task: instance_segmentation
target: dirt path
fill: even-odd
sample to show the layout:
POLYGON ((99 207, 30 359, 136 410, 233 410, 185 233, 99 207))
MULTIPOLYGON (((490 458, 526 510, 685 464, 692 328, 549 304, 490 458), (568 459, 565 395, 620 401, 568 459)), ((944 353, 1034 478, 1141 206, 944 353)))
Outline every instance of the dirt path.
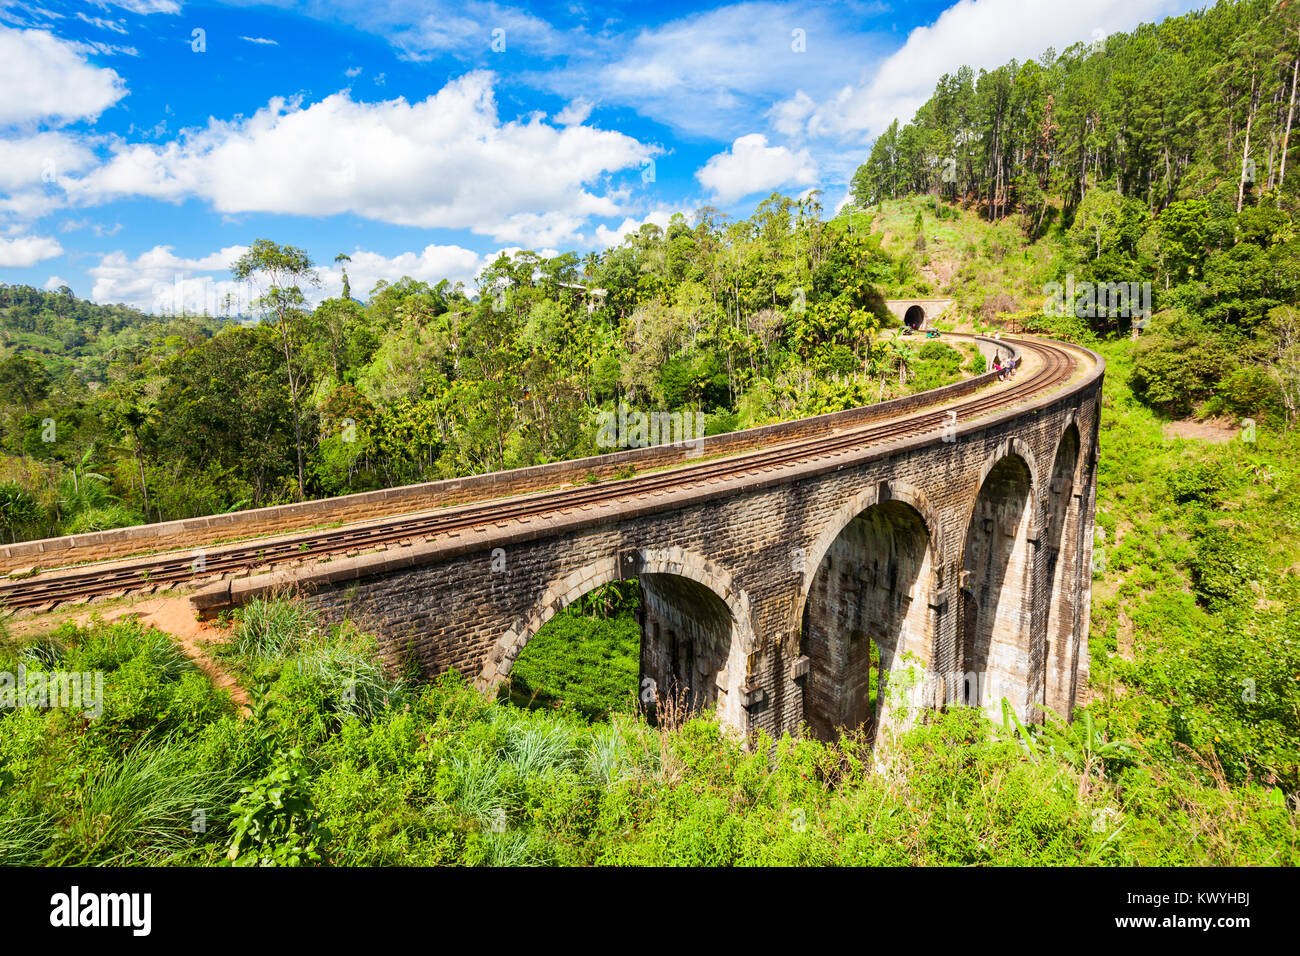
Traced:
MULTIPOLYGON (((156 597, 117 607, 87 610, 61 618, 60 623, 67 621, 81 626, 89 623, 95 615, 104 622, 134 619, 156 628, 171 637, 181 649, 208 678, 215 687, 228 691, 242 716, 249 714, 251 701, 247 692, 220 664, 208 651, 207 645, 228 640, 222 631, 206 622, 198 621, 187 597, 156 597)), ((38 618, 14 624, 13 631, 44 631, 48 628, 38 618)))
POLYGON ((136 616, 143 623, 151 625, 173 637, 183 650, 216 687, 227 690, 239 708, 241 715, 249 714, 251 701, 247 692, 208 652, 205 644, 224 643, 227 639, 225 633, 208 623, 197 620, 188 597, 175 598, 154 598, 124 610, 118 617, 136 616))

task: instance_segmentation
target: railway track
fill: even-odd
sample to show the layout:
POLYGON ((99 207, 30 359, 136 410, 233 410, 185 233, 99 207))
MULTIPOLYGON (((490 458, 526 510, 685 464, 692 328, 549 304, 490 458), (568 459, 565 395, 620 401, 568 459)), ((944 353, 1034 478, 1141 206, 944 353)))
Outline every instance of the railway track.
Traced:
POLYGON ((924 411, 898 421, 855 427, 827 435, 625 479, 449 508, 436 512, 401 516, 362 526, 347 526, 237 544, 204 554, 199 567, 193 551, 114 562, 112 566, 38 574, 34 577, 0 583, 0 605, 13 610, 47 607, 105 596, 115 596, 161 585, 189 584, 265 566, 358 551, 513 520, 764 471, 852 449, 875 446, 930 433, 954 421, 962 423, 1017 404, 1066 382, 1076 369, 1073 353, 1050 342, 1008 339, 1025 353, 1037 354, 1043 365, 1035 373, 1001 390, 985 393, 940 409, 924 411))

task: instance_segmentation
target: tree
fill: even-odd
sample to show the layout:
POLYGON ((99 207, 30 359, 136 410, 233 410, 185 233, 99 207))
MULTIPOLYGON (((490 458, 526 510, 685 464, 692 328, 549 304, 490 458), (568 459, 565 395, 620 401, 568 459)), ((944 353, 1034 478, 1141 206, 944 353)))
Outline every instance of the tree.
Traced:
POLYGON ((32 410, 32 406, 48 396, 51 384, 50 375, 41 364, 24 356, 13 354, 0 360, 0 401, 7 405, 20 406, 29 414, 32 410))
MULTIPOLYGON (((349 278, 345 266, 341 268, 342 284, 342 289, 341 298, 346 301, 351 299, 349 278)), ((335 256, 335 263, 350 263, 352 258, 343 252, 335 256)))
POLYGON ((1294 424, 1300 414, 1300 311, 1290 305, 1273 309, 1269 315, 1269 322, 1266 328, 1269 346, 1268 360, 1264 365, 1269 374, 1279 386, 1286 412, 1288 428, 1294 424))
POLYGON ((158 431, 156 451, 168 455, 190 482, 202 476, 217 476, 231 502, 241 500, 249 491, 256 505, 262 504, 293 474, 289 462, 296 435, 291 402, 282 369, 277 332, 268 326, 230 328, 207 341, 185 350, 163 368, 167 382, 158 398, 158 431))
POLYGON ((145 432, 153 428, 155 415, 154 400, 145 383, 138 380, 117 383, 105 398, 110 421, 120 429, 128 440, 128 446, 135 460, 141 484, 144 520, 148 523, 150 511, 149 495, 145 464, 145 432))
POLYGON ((365 340, 365 311, 360 303, 349 297, 323 300, 306 319, 307 333, 304 350, 309 357, 311 366, 319 371, 328 371, 336 383, 340 383, 368 349, 365 340))
POLYGON ((1210 211, 1209 202, 1199 198, 1171 203, 1157 219, 1158 252, 1168 288, 1171 282, 1175 284, 1185 281, 1199 270, 1207 253, 1207 228, 1210 211))
POLYGON ((280 246, 266 239, 257 239, 247 253, 240 257, 231 269, 237 281, 256 281, 259 276, 267 285, 254 304, 274 323, 280 335, 291 402, 297 461, 298 500, 305 498, 303 434, 300 405, 300 393, 303 383, 303 372, 294 366, 297 355, 297 339, 304 314, 305 298, 300 287, 301 283, 320 284, 308 253, 294 246, 280 246))

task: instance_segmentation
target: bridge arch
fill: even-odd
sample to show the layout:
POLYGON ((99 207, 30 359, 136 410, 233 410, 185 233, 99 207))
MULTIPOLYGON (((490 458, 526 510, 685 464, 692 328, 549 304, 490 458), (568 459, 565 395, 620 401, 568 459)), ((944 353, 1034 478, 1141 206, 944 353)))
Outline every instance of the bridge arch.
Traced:
POLYGON ((981 468, 978 484, 981 488, 992 471, 1007 457, 1018 457, 1028 470, 1031 493, 1041 487, 1039 476, 1041 471, 1032 448, 1020 438, 1012 436, 1000 442, 985 458, 981 468))
POLYGON ((1005 697, 1024 719, 1035 678, 1032 662, 1033 588, 1034 556, 1030 541, 1038 541, 1037 474, 1033 459, 1021 442, 1014 439, 1003 443, 984 468, 964 537, 959 585, 958 645, 961 679, 955 683, 956 703, 983 707, 992 718, 1000 719, 1001 700, 1005 697))
POLYGON ((1068 718, 1078 691, 1079 624, 1082 564, 1081 519, 1083 490, 1080 478, 1082 459, 1080 434, 1075 416, 1071 411, 1057 445, 1045 501, 1045 579, 1048 583, 1045 631, 1044 706, 1068 718))
POLYGON ((641 683, 649 678, 658 694, 682 694, 692 710, 716 704, 722 723, 746 731, 743 697, 747 663, 755 645, 750 597, 724 568, 696 553, 679 547, 641 549, 594 561, 553 581, 532 608, 498 639, 478 679, 479 686, 488 690, 502 681, 525 646, 551 618, 580 597, 605 584, 636 576, 642 587, 641 683))
POLYGON ((804 716, 814 736, 832 740, 839 729, 866 726, 871 734, 888 715, 887 703, 905 671, 920 669, 919 677, 929 671, 934 626, 928 597, 940 563, 939 526, 928 500, 920 490, 900 482, 884 482, 857 495, 840 510, 813 547, 812 560, 806 570, 798 620, 802 654, 809 659, 804 688, 804 716))
POLYGON ((923 491, 918 487, 902 480, 893 479, 880 482, 860 492, 839 508, 828 522, 804 557, 804 574, 799 603, 793 623, 798 625, 817 568, 836 539, 850 522, 869 508, 883 501, 895 500, 909 505, 920 514, 928 533, 930 545, 936 556, 935 566, 941 565, 942 544, 941 529, 938 514, 923 491))

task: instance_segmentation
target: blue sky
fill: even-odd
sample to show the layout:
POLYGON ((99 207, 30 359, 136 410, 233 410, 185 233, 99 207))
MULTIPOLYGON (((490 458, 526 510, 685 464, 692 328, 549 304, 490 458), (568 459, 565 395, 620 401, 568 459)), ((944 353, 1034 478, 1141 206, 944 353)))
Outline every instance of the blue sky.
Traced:
POLYGON ((159 311, 184 305, 216 311, 231 285, 228 264, 256 237, 302 246, 320 263, 323 282, 315 298, 339 292, 335 254, 347 253, 354 289, 364 295, 378 279, 447 277, 467 283, 502 249, 584 252, 606 248, 640 225, 708 205, 742 217, 774 189, 795 195, 819 188, 828 210, 842 203, 852 173, 891 118, 908 119, 944 72, 1031 57, 1199 6, 1183 0, 1133 0, 786 3, 561 2, 521 5, 483 1, 346 0, 190 2, 185 0, 0 0, 0 281, 54 288, 65 283, 81 296, 159 311))

